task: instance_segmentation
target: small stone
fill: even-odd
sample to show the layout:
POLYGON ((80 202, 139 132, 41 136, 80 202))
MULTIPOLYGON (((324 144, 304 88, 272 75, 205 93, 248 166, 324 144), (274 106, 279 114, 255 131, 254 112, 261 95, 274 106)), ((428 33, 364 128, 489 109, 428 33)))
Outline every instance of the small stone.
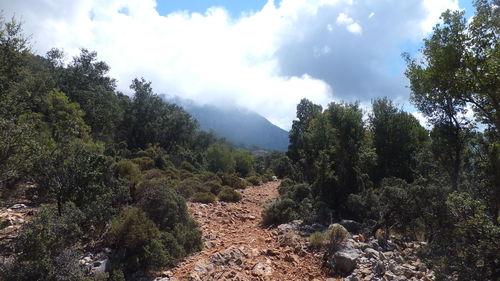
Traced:
POLYGON ((11 206, 10 209, 14 210, 26 208, 27 206, 24 204, 15 204, 11 206))
POLYGON ((269 276, 271 275, 273 271, 272 267, 266 265, 262 263, 258 263, 253 267, 252 272, 252 274, 255 276, 269 276))

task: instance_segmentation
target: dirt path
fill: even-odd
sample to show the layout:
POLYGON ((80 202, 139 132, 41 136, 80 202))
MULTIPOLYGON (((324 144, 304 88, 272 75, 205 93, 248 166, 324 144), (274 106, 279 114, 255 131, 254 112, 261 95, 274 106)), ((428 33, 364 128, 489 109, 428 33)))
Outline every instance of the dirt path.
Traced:
POLYGON ((187 258, 172 270, 173 277, 169 280, 309 280, 326 280, 325 274, 319 269, 320 262, 318 258, 302 247, 285 242, 282 236, 277 235, 276 229, 268 229, 261 227, 261 213, 263 204, 279 196, 276 188, 280 182, 272 182, 256 187, 251 187, 240 191, 244 197, 240 202, 207 204, 188 203, 189 210, 202 229, 206 246, 203 251, 197 253, 187 258))

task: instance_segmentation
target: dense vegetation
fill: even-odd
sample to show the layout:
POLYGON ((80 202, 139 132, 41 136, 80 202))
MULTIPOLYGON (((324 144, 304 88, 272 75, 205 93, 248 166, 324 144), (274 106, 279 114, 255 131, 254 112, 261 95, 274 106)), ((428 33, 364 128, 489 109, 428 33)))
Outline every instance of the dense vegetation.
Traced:
POLYGON ((7 21, 0 19, 0 193, 2 200, 25 196, 41 206, 32 219, 24 225, 14 245, 10 245, 11 259, 0 268, 0 280, 118 280, 167 266, 174 266, 178 259, 202 248, 201 231, 187 212, 186 200, 208 203, 220 200, 233 202, 242 199, 236 189, 250 185, 245 176, 255 185, 270 179, 272 157, 283 154, 273 154, 256 159, 251 153, 237 149, 211 133, 200 131, 194 119, 179 106, 166 103, 152 91, 151 83, 142 78, 133 80, 130 86, 132 97, 116 91, 116 81, 107 75, 110 66, 98 60, 96 53, 84 49, 67 64, 62 50, 52 49, 43 57, 33 54, 18 22, 14 19, 7 21), (109 275, 93 276, 83 272, 78 260, 85 250, 111 248, 112 269, 109 275))
MULTIPOLYGON (((461 280, 498 280, 500 273, 500 88, 499 80, 500 50, 498 44, 500 29, 500 12, 498 1, 479 0, 474 3, 478 13, 468 22, 463 12, 448 11, 442 15, 443 22, 435 27, 432 35, 424 41, 421 60, 413 59, 407 55, 407 75, 410 81, 412 103, 429 119, 430 131, 421 126, 417 119, 386 98, 374 99, 367 120, 363 120, 363 112, 357 103, 332 103, 325 109, 305 99, 297 106, 297 117, 290 133, 290 144, 286 159, 281 160, 284 175, 289 177, 280 188, 281 197, 263 212, 264 221, 270 225, 301 218, 308 221, 328 222, 349 218, 362 222, 368 235, 382 229, 385 235, 396 235, 403 238, 424 240, 429 244, 420 254, 439 274, 438 278, 452 275, 461 280), (474 119, 466 116, 467 111, 473 111, 474 119)), ((320 234, 311 239, 321 241, 320 234)))

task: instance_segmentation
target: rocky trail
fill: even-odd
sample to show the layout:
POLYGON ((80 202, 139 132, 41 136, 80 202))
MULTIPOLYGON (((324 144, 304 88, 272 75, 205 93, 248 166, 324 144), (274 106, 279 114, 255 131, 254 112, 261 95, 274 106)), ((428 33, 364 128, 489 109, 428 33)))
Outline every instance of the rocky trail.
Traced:
POLYGON ((203 231, 205 246, 203 250, 188 257, 175 268, 165 274, 165 280, 326 280, 326 275, 320 268, 320 258, 307 250, 306 246, 302 243, 296 243, 293 236, 280 235, 279 229, 261 227, 261 214, 264 204, 278 196, 277 188, 280 182, 270 182, 259 186, 253 186, 240 191, 244 197, 241 201, 236 203, 217 202, 213 204, 188 203, 189 210, 200 226, 203 231))

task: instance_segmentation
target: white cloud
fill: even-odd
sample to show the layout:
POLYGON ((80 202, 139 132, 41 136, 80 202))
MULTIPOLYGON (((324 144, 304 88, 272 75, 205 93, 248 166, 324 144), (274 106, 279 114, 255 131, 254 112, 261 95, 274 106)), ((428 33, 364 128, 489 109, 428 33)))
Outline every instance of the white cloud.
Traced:
POLYGON ((69 55, 77 55, 80 47, 98 51, 99 58, 111 65, 111 76, 118 78, 118 89, 130 94, 128 86, 133 78, 142 76, 151 81, 156 92, 192 99, 199 103, 223 103, 247 107, 261 114, 283 128, 289 128, 295 115, 296 105, 303 96, 323 105, 335 99, 345 99, 356 93, 355 98, 365 100, 375 95, 398 95, 407 96, 402 75, 395 77, 382 73, 383 64, 401 52, 398 46, 404 40, 419 40, 436 21, 440 11, 456 4, 456 0, 361 1, 343 0, 283 0, 276 3, 271 0, 258 12, 233 18, 222 8, 211 8, 202 13, 177 12, 162 16, 157 13, 155 0, 85 0, 75 1, 53 0, 2 0, 0 6, 8 17, 15 14, 24 20, 26 32, 33 34, 35 51, 42 55, 52 47, 63 48, 69 55), (334 26, 334 24, 344 27, 348 32, 334 26))

